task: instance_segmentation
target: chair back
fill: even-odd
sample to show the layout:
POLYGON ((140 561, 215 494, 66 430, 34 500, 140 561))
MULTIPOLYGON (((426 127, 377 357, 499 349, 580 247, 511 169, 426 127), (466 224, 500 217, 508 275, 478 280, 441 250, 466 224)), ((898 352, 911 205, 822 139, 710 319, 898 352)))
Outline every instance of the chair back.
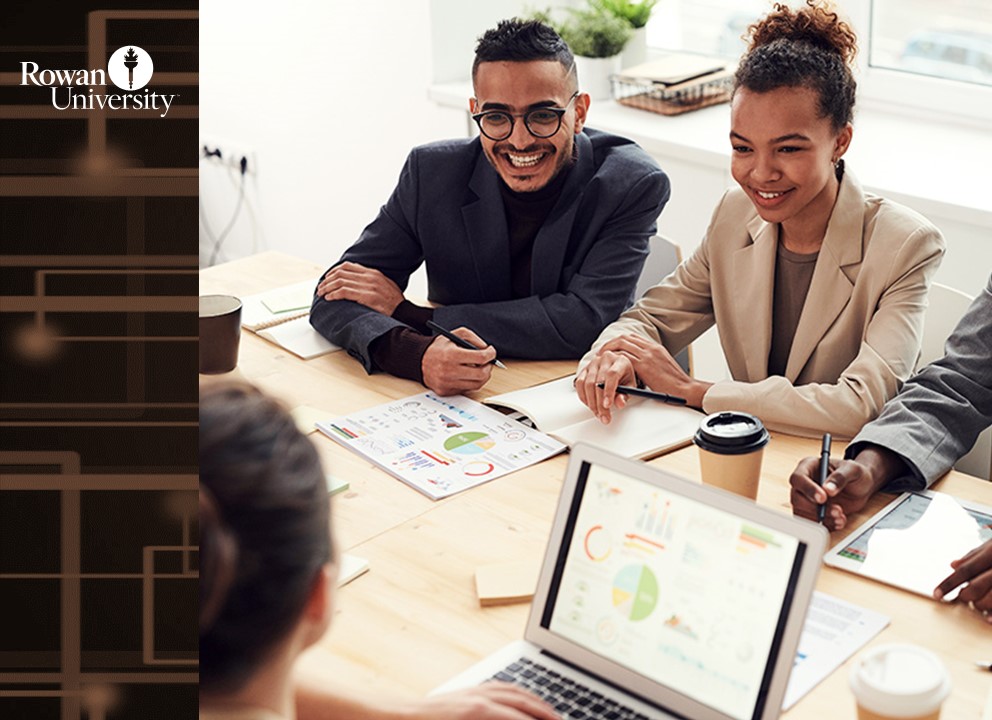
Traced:
MULTIPOLYGON (((939 283, 932 283, 929 293, 929 305, 925 315, 922 346, 917 370, 945 355, 944 344, 974 299, 963 292, 939 283)), ((988 428, 980 434, 974 447, 954 465, 955 469, 985 479, 992 479, 992 428, 988 428)))
MULTIPOLYGON (((635 299, 639 299, 648 290, 676 269, 682 260, 681 249, 678 244, 664 236, 657 235, 650 238, 649 253, 636 287, 635 299)), ((683 370, 688 374, 692 376, 692 355, 691 344, 675 355, 675 359, 683 370)))

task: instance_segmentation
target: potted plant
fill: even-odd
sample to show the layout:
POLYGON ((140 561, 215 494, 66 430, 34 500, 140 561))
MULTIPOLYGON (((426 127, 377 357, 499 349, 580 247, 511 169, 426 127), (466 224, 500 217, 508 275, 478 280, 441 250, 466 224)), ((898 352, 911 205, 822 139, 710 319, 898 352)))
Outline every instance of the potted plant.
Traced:
POLYGON ((628 21, 592 6, 590 9, 572 11, 567 19, 556 29, 575 55, 580 88, 594 99, 608 99, 611 95, 610 76, 620 70, 620 54, 633 33, 628 21))
POLYGON ((628 22, 633 30, 632 37, 625 47, 621 61, 621 66, 625 68, 647 62, 646 25, 658 0, 596 0, 595 5, 603 11, 623 19, 628 22))

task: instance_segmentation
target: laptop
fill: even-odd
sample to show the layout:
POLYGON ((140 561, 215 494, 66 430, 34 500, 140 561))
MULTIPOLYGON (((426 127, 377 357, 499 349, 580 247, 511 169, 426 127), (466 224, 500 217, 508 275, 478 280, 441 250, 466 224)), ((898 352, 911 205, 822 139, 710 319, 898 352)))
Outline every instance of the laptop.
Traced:
POLYGON ((498 679, 524 686, 548 700, 564 718, 626 719, 761 720, 778 717, 828 535, 823 527, 714 488, 693 483, 640 462, 622 458, 602 449, 579 443, 573 448, 524 636, 436 689, 435 694, 498 679))

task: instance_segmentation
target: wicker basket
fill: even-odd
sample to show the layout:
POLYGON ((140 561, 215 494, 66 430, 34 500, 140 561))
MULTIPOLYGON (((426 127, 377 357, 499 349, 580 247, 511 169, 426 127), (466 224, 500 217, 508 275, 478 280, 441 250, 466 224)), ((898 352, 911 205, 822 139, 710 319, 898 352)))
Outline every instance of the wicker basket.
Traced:
POLYGON ((614 99, 621 104, 665 115, 675 115, 729 101, 733 82, 733 70, 722 70, 675 85, 666 85, 652 82, 642 78, 635 78, 618 75, 612 76, 612 91, 614 99))

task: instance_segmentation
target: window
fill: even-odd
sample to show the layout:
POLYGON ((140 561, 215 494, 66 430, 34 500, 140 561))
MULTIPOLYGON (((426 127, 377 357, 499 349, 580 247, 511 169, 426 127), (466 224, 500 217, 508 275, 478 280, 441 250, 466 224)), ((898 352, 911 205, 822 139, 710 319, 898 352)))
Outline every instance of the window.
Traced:
POLYGON ((988 86, 992 86, 992 4, 985 0, 956 0, 940 3, 936 13, 934 0, 874 0, 872 4, 870 66, 988 86))
MULTIPOLYGON (((856 29, 859 39, 859 93, 861 103, 915 108, 975 119, 987 124, 992 118, 992 2, 985 0, 872 0, 837 0, 836 5, 856 29)), ((751 23, 769 11, 771 4, 766 0, 666 0, 657 5, 647 28, 647 44, 653 48, 693 52, 735 59, 746 49, 742 37, 751 23)), ((801 5, 801 0, 788 0, 791 6, 801 5)))

